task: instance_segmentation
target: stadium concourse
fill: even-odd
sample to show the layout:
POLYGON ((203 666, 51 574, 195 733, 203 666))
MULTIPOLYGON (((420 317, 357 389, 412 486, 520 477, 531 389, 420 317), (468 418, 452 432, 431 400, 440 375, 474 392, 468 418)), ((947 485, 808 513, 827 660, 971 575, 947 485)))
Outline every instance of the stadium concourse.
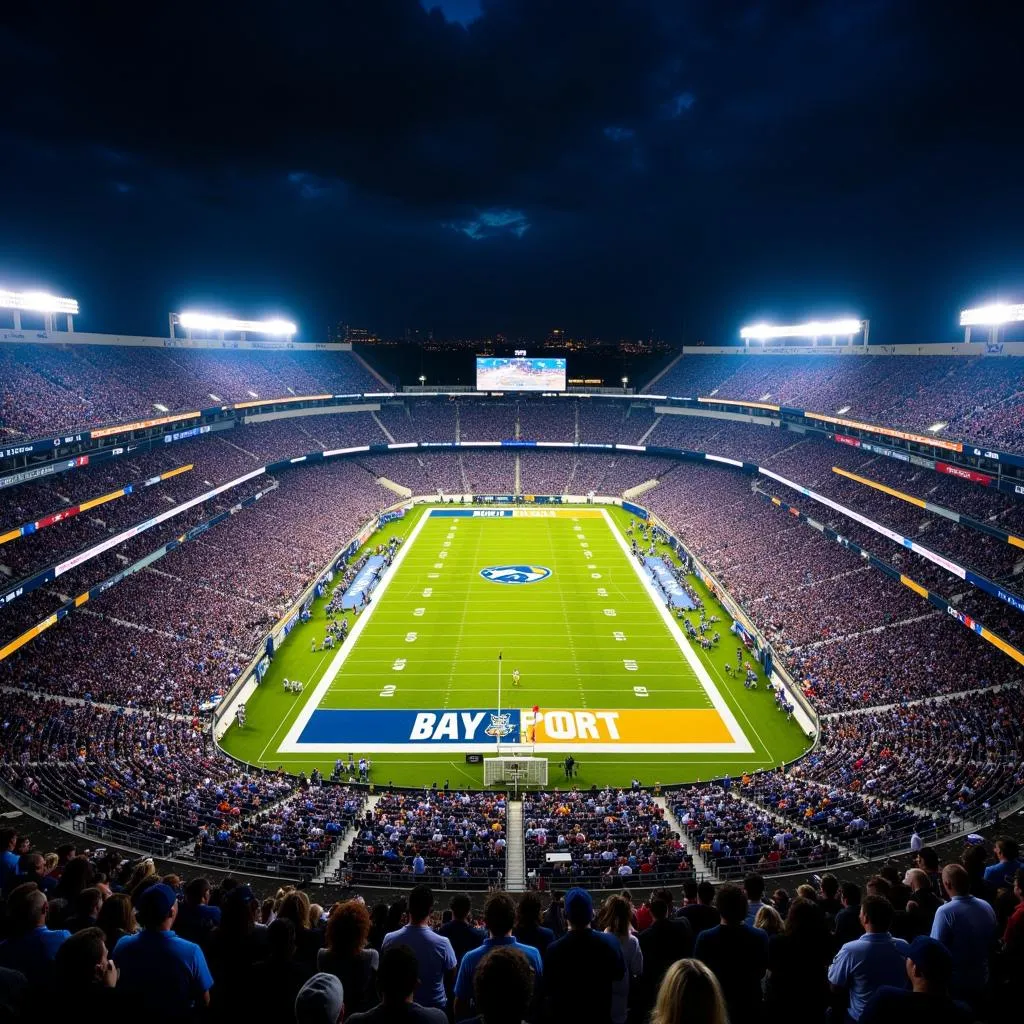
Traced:
MULTIPOLYGON (((313 896, 371 886, 501 890, 514 854, 522 860, 525 884, 542 892, 574 886, 634 891, 632 911, 612 898, 601 912, 630 958, 637 1008, 657 990, 621 923, 635 913, 644 963, 660 963, 658 949, 693 952, 719 974, 734 1022, 759 1019, 764 968, 772 968, 766 1002, 788 1000, 795 984, 819 993, 806 1019, 822 1019, 828 958, 862 927, 907 938, 931 932, 952 946, 954 991, 984 1015, 1018 997, 1022 944, 1013 843, 967 845, 966 876, 923 855, 924 877, 872 879, 857 922, 858 890, 785 891, 770 900, 789 922, 778 939, 740 930, 762 887, 718 888, 718 911, 692 893, 676 931, 644 929, 666 909, 650 888, 833 869, 852 877, 867 861, 978 830, 994 839, 993 818, 1015 812, 1024 786, 1022 674, 1014 659, 920 595, 929 590, 1012 645, 1023 645, 1017 607, 811 496, 729 464, 571 447, 579 442, 686 448, 760 466, 985 575, 1011 596, 1019 590, 1020 548, 971 522, 1020 535, 1023 505, 1015 495, 817 436, 720 416, 669 415, 628 396, 600 401, 396 396, 364 401, 355 411, 254 420, 3 488, 0 504, 0 567, 11 585, 57 563, 73 562, 47 583, 6 602, 0 624, 0 780, 17 806, 77 835, 93 854, 41 864, 18 835, 0 834, 8 940, 0 959, 35 985, 51 983, 55 969, 69 992, 95 945, 65 936, 98 918, 111 947, 123 932, 157 928, 177 912, 177 932, 203 945, 212 973, 214 1012, 231 1017, 258 961, 272 959, 265 976, 296 979, 319 963, 337 964, 348 987, 363 934, 362 911, 347 903, 326 935, 304 892, 284 894, 262 909, 246 887, 219 880, 207 911, 202 887, 157 889, 155 868, 97 848, 149 853, 187 878, 244 872, 259 889, 316 877, 313 896), (374 791, 361 784, 252 768, 222 754, 208 727, 210 709, 261 651, 267 634, 360 528, 398 496, 410 494, 643 494, 642 499, 744 609, 820 716, 815 749, 792 766, 685 785, 532 793, 521 803, 515 836, 505 795, 435 789, 374 791), (567 448, 367 450, 247 477, 273 462, 360 445, 509 439, 561 441, 567 448), (168 554, 106 588, 24 643, 18 640, 60 606, 166 544, 168 554), (808 523, 808 516, 897 568, 894 578, 808 523), (719 958, 740 942, 752 952, 739 973, 719 958), (110 549, 79 563, 75 553, 108 540, 110 549), (724 926, 692 943, 721 910, 724 926), (960 513, 960 522, 922 507, 924 502, 960 513), (185 544, 186 532, 230 511, 185 544), (990 915, 966 895, 968 890, 996 907, 990 915), (1005 929, 1004 955, 987 955, 1005 929)), ((0 423, 5 449, 37 436, 152 417, 154 407, 179 411, 275 395, 372 393, 380 384, 352 354, 31 346, 0 344, 0 423)), ((1022 451, 1021 374, 1017 359, 687 356, 655 384, 658 394, 700 394, 832 410, 851 405, 859 418, 907 431, 948 423, 942 434, 1022 451)), ((850 994, 849 1016, 861 1020, 866 994, 846 951, 827 977, 850 994)), ((570 977, 554 952, 545 961, 544 1005, 570 977)), ((373 918, 372 948, 408 909, 397 903, 373 918)), ((917 943, 921 977, 934 979, 942 951, 917 943)), ((402 966, 386 955, 360 958, 394 979, 402 966)), ((533 902, 520 906, 522 934, 547 942, 532 924, 533 902)), ((507 906, 495 900, 487 924, 500 938, 507 906)), ((583 929, 587 899, 574 897, 565 908, 583 929)), ((427 904, 417 891, 413 919, 427 904)))

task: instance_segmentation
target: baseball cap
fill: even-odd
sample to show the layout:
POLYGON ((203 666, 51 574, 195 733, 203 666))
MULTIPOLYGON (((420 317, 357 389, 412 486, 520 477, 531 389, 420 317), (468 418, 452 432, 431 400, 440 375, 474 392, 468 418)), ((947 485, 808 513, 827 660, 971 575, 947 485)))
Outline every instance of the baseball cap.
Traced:
POLYGON ((236 886, 225 895, 224 900, 234 902, 244 903, 248 904, 256 901, 256 897, 251 887, 248 884, 236 886))
POLYGON ((158 883, 147 888, 144 892, 140 894, 137 903, 137 910, 140 916, 163 920, 167 918, 177 901, 177 895, 171 887, 164 883, 158 883))
POLYGON ((342 983, 335 975, 327 973, 316 973, 301 988, 296 998, 295 1007, 295 1017, 297 1024, 336 1024, 340 1017, 343 1008, 344 998, 342 983))
POLYGON ((907 955, 907 959, 911 960, 928 981, 938 981, 948 977, 952 969, 952 957, 944 944, 927 936, 919 936, 911 942, 907 955))
POLYGON ((582 888, 574 887, 566 893, 564 901, 564 909, 566 917, 571 924, 587 924, 592 920, 594 911, 592 899, 588 891, 582 888))

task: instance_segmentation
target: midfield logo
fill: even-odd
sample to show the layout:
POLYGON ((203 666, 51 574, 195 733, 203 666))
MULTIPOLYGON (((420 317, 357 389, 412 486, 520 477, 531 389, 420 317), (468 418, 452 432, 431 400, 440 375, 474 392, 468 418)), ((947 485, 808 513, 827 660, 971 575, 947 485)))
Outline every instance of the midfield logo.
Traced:
POLYGON ((542 566, 518 565, 501 565, 484 568, 480 571, 480 575, 488 581, 505 584, 525 584, 539 581, 551 576, 551 570, 542 566))

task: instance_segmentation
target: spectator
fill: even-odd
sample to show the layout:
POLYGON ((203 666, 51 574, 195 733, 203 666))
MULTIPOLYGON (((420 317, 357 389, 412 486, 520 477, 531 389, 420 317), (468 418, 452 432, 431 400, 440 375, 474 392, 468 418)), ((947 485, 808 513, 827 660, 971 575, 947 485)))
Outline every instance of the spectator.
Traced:
POLYGON ((181 937, 205 947, 210 934, 221 923, 221 909, 210 905, 211 885, 205 877, 199 877, 192 880, 185 886, 184 899, 180 907, 175 925, 175 932, 181 937))
POLYGON ((942 872, 942 883, 949 901, 936 910, 930 936, 944 945, 953 958, 953 968, 950 980, 950 990, 954 997, 965 1000, 976 1007, 984 996, 989 977, 989 958, 992 944, 996 937, 996 916, 992 907, 984 901, 969 894, 969 879, 966 871, 960 864, 947 864, 942 872))
POLYGON ((412 949, 419 966, 419 980, 415 994, 419 1005, 445 1009, 447 1005, 446 983, 450 988, 455 979, 456 959, 451 943, 448 939, 433 932, 427 922, 434 903, 433 891, 428 886, 418 885, 410 892, 408 904, 409 923, 403 927, 386 935, 382 945, 382 953, 393 945, 405 945, 412 949))
POLYGON ((770 938, 780 933, 783 926, 783 921, 781 916, 774 906, 763 904, 758 911, 753 924, 754 928, 765 932, 770 938))
POLYGON ((704 963, 695 959, 681 959, 671 965, 659 987, 653 1012, 649 1024, 730 1024, 723 992, 715 975, 704 963))
POLYGON ((543 915, 542 924, 552 932, 557 939, 566 933, 566 923, 564 911, 564 899, 562 894, 552 892, 551 900, 543 915))
POLYGON ((976 1017, 966 1004, 955 1002, 950 996, 947 988, 953 962, 948 950, 940 943, 926 936, 919 936, 911 943, 907 952, 906 971, 911 986, 909 990, 904 986, 881 986, 870 998, 860 1019, 861 1024, 972 1024, 976 1017))
POLYGON ((585 1021, 589 1024, 611 1024, 611 1009, 614 983, 624 976, 626 968, 619 943, 610 936, 593 930, 591 924, 594 914, 591 896, 585 889, 573 888, 566 893, 564 907, 568 931, 549 946, 544 960, 545 998, 549 1017, 561 1021, 585 1021))
POLYGON ((122 936, 134 933, 136 929, 133 909, 130 897, 125 893, 114 893, 105 900, 97 918, 96 924, 103 930, 106 944, 108 950, 113 950, 122 936))
POLYGON ((792 1024, 820 1024, 824 1019, 828 1001, 828 992, 825 975, 829 960, 829 939, 824 915, 819 904, 811 900, 799 897, 791 902, 782 932, 769 938, 768 957, 768 972, 765 985, 766 1002, 774 1019, 785 1019, 792 1024))
POLYGON ((452 912, 452 920, 438 928, 438 934, 449 940, 455 953, 456 960, 460 963, 467 952, 478 947, 486 937, 481 930, 473 926, 468 920, 472 906, 470 898, 464 894, 457 894, 452 897, 449 905, 452 912))
POLYGON ((478 1010, 480 1024, 522 1024, 530 1013, 537 976, 525 951, 533 947, 516 945, 498 947, 490 950, 484 955, 475 972, 473 995, 478 1010))
POLYGON ((212 993, 212 1008, 215 1015, 221 1011, 227 1016, 234 1012, 238 1003, 246 998, 250 966, 268 955, 268 927, 256 922, 260 907, 250 886, 235 886, 223 899, 221 924, 211 934, 206 952, 210 968, 217 982, 212 993))
POLYGON ((0 966, 21 972, 32 987, 43 987, 52 979, 54 959, 61 945, 70 937, 71 933, 65 930, 52 930, 46 927, 48 904, 46 896, 33 883, 13 889, 7 901, 11 932, 10 938, 0 944, 0 966))
POLYGON ((128 1000, 150 1020, 180 1020, 188 1018, 197 1007, 208 1005, 213 981, 203 952, 198 945, 177 937, 172 930, 177 914, 178 904, 175 892, 162 882, 146 888, 137 901, 136 911, 141 931, 120 939, 112 954, 121 971, 119 984, 128 1000))
POLYGON ((309 967, 311 972, 315 969, 317 954, 322 944, 323 932, 309 927, 310 911, 310 900, 304 891, 293 889, 285 894, 278 908, 277 916, 287 918, 294 924, 298 959, 309 967))
POLYGON ((840 886, 840 896, 843 908, 836 916, 833 929, 836 943, 840 946, 857 938, 862 935, 864 930, 861 921, 861 891, 859 886, 851 882, 846 882, 840 886))
POLYGON ((934 892, 927 874, 919 868, 911 868, 906 872, 905 883, 910 888, 910 895, 906 904, 904 932, 902 937, 911 939, 919 935, 929 935, 937 909, 941 906, 942 902, 934 892))
POLYGON ((17 877, 17 884, 34 883, 45 894, 52 896, 57 886, 57 881, 47 874, 43 855, 35 851, 31 851, 19 857, 19 871, 17 877))
POLYGON ((693 932, 687 919, 669 917, 671 905, 669 894, 664 890, 655 890, 648 903, 653 923, 639 935, 639 943, 643 958, 643 971, 640 1004, 646 1013, 653 1008, 662 980, 672 964, 691 955, 693 948, 693 932))
POLYGON ((270 1020, 286 1020, 293 1011, 298 993, 313 974, 308 965, 298 959, 295 926, 289 918, 277 918, 267 929, 267 957, 253 964, 249 969, 242 1000, 252 1017, 270 1020))
POLYGON ((602 921, 605 933, 613 937, 619 945, 626 967, 624 974, 613 986, 611 1016, 613 1024, 625 1024, 628 1013, 630 990, 635 985, 639 985, 644 969, 643 954, 638 939, 631 929, 631 906, 623 896, 617 895, 608 898, 602 911, 602 921))
POLYGON ((78 894, 74 903, 72 911, 63 921, 65 929, 74 934, 86 928, 95 927, 104 901, 103 894, 99 888, 89 887, 78 894))
POLYGON ((694 956, 705 963, 714 973, 720 983, 728 1008, 730 1024, 747 1024, 756 1020, 761 1002, 761 983, 767 969, 768 951, 768 938, 766 934, 748 925, 745 920, 749 908, 747 895, 744 890, 734 884, 725 884, 718 889, 714 902, 721 918, 721 924, 699 933, 695 943, 694 956))
POLYGON ((868 894, 861 903, 860 918, 865 935, 844 944, 839 950, 828 971, 828 980, 835 992, 845 992, 848 997, 847 1015, 853 1021, 858 1022, 869 999, 882 986, 906 987, 905 959, 909 946, 904 940, 893 938, 889 931, 893 918, 893 907, 886 898, 868 894))
POLYGON ((928 846, 924 846, 918 851, 914 860, 914 866, 924 871, 928 877, 934 892, 940 899, 945 898, 939 868, 939 858, 935 848, 928 846))
POLYGON ((50 997, 55 999, 53 1019, 113 1022, 128 1019, 121 992, 117 989, 118 971, 114 961, 109 958, 102 929, 90 927, 79 930, 60 946, 57 952, 54 968, 54 990, 50 997))
POLYGON ((843 905, 839 898, 840 886, 838 879, 833 874, 824 874, 820 880, 820 895, 817 901, 826 917, 826 921, 831 922, 841 910, 843 905))
POLYGON ((535 892, 526 892, 520 897, 516 914, 516 924, 511 934, 521 943, 536 948, 543 958, 547 948, 555 938, 554 932, 541 924, 541 900, 535 892))
MULTIPOLYGON (((489 937, 478 947, 467 952, 460 965, 454 990, 455 998, 455 1018, 459 1019, 470 1016, 474 990, 474 974, 483 960, 493 949, 507 947, 522 953, 539 981, 543 971, 542 960, 538 951, 533 947, 519 943, 512 934, 515 918, 515 905, 508 893, 498 892, 490 895, 485 905, 484 918, 489 937)), ((535 986, 531 983, 531 992, 535 986)))
POLYGON ((418 959, 409 947, 402 945, 391 945, 381 956, 376 982, 381 1001, 377 1006, 366 1012, 356 1014, 346 1020, 346 1024, 449 1024, 445 1013, 437 1008, 423 1007, 413 1001, 413 995, 418 983, 418 959))
POLYGON ((335 905, 330 914, 326 930, 326 948, 319 950, 317 957, 317 971, 334 974, 341 981, 345 996, 345 1016, 364 1012, 376 1004, 375 980, 379 962, 378 951, 366 945, 371 925, 369 913, 364 903, 358 900, 350 900, 335 905))
POLYGON ((715 889, 712 883, 704 881, 697 884, 688 882, 686 889, 687 896, 685 905, 678 911, 678 916, 689 923, 694 939, 704 930, 717 926, 721 920, 719 912, 714 905, 715 897, 715 889), (690 895, 692 885, 693 896, 690 895))
POLYGON ((987 867, 984 873, 985 881, 996 888, 1013 888, 1016 873, 1023 865, 1019 858, 1019 847, 1016 841, 1008 837, 1002 837, 995 842, 994 851, 997 859, 996 863, 987 867))
POLYGON ((297 1024, 338 1024, 343 1018, 344 995, 341 982, 333 974, 319 973, 309 978, 301 987, 294 1001, 294 1019, 297 1024))
POLYGON ((755 926, 755 920, 758 912, 764 904, 763 897, 765 890, 764 878, 756 873, 751 873, 744 878, 743 887, 748 899, 748 908, 745 923, 751 926, 755 926))

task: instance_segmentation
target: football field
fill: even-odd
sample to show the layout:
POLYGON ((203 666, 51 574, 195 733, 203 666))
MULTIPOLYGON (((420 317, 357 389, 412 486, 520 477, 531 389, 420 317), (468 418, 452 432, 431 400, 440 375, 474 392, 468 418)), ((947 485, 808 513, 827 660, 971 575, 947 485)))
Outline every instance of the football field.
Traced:
MULTIPOLYGON (((466 755, 519 751, 559 762, 570 752, 579 763, 578 782, 680 781, 776 764, 799 754, 808 744, 799 727, 778 712, 762 678, 759 690, 749 691, 723 671, 726 660, 735 665, 738 642, 726 616, 708 594, 707 611, 721 615, 721 643, 711 652, 692 646, 630 549, 622 509, 553 506, 477 509, 447 506, 417 511, 390 527, 405 538, 364 612, 349 615, 351 634, 336 650, 319 650, 327 625, 321 601, 309 622, 294 630, 276 656, 264 681, 247 703, 247 727, 232 726, 223 742, 229 752, 264 765, 329 771, 337 758, 369 756, 377 785, 482 784, 482 767, 466 762, 466 755), (284 677, 304 682, 301 695, 284 692, 284 677)), ((552 764, 551 784, 563 774, 552 764)))

